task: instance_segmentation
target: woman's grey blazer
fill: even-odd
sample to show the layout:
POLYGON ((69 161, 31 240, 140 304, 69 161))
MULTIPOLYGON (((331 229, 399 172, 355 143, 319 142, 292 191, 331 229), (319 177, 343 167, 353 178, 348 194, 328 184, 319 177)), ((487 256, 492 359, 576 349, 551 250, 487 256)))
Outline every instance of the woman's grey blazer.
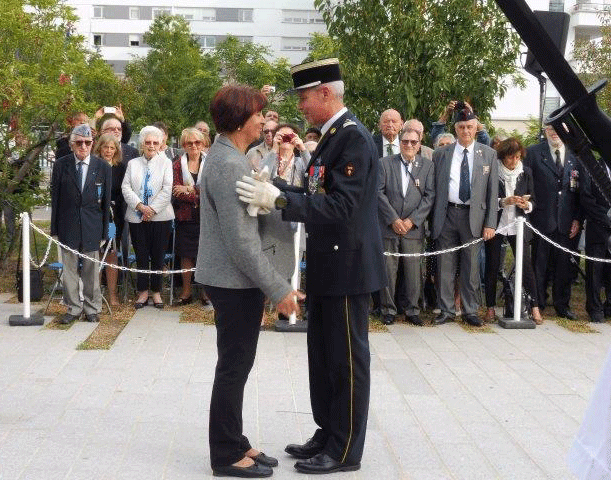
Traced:
POLYGON ((199 245, 195 276, 196 281, 202 284, 218 287, 235 289, 260 288, 275 305, 291 291, 290 285, 273 267, 262 250, 258 218, 249 216, 246 210, 246 204, 240 201, 236 192, 236 181, 251 173, 251 167, 247 159, 226 136, 220 135, 209 151, 202 173, 200 197, 200 213, 201 217, 199 245))

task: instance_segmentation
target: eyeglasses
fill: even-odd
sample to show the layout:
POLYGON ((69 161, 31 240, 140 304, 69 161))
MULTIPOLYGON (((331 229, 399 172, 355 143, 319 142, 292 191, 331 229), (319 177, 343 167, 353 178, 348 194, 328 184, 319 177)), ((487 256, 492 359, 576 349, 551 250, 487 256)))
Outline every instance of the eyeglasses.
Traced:
POLYGON ((80 147, 86 145, 84 146, 89 146, 92 144, 92 140, 76 140, 73 142, 76 146, 80 147))
POLYGON ((102 130, 104 132, 121 132, 122 130, 122 128, 120 127, 107 127, 102 130))
POLYGON ((272 133, 275 131, 272 129, 264 129, 263 132, 265 134, 272 133))
POLYGON ((202 144, 202 142, 198 140, 196 141, 185 141, 183 145, 187 147, 198 146, 202 144))
POLYGON ((146 140, 148 141, 144 141, 144 144, 148 146, 156 146, 160 145, 160 142, 158 141, 150 141, 146 140))
POLYGON ((401 140, 401 144, 405 146, 411 145, 412 146, 416 146, 419 142, 420 144, 419 140, 401 140))

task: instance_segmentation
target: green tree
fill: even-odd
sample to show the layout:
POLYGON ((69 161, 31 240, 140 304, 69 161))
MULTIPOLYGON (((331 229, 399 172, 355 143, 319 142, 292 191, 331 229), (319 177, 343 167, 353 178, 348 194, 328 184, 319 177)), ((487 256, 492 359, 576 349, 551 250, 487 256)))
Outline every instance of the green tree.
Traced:
MULTIPOLYGON (((0 153, 0 201, 10 203, 20 212, 46 200, 32 175, 32 169, 38 162, 39 155, 55 138, 65 116, 74 110, 94 111, 104 98, 97 93, 120 90, 120 83, 108 65, 100 61, 84 47, 83 38, 74 34, 73 26, 77 19, 71 7, 59 0, 3 0, 0 21, 0 153), (96 91, 85 91, 94 79, 97 86, 96 91)), ((4 260, 12 247, 0 231, 0 260, 4 260)))
POLYGON ((190 86, 195 79, 199 87, 205 87, 204 91, 199 91, 193 99, 202 102, 210 98, 221 83, 213 81, 218 75, 218 66, 210 56, 203 56, 197 39, 191 32, 188 22, 181 16, 162 15, 157 17, 143 37, 144 43, 150 47, 148 54, 127 64, 125 72, 127 78, 134 89, 142 98, 142 105, 136 107, 131 113, 131 118, 136 128, 161 120, 167 125, 172 134, 178 135, 195 113, 187 108, 188 101, 182 91, 190 86))
POLYGON ((502 96, 511 82, 520 82, 516 64, 520 42, 519 37, 507 28, 507 19, 493 1, 452 0, 349 0, 339 3, 333 0, 315 0, 315 6, 322 12, 331 38, 336 45, 347 87, 346 102, 366 125, 373 127, 377 124, 381 111, 387 108, 397 108, 405 118, 417 117, 426 125, 437 118, 446 104, 453 99, 467 99, 483 120, 487 119, 497 97, 502 96))
POLYGON ((296 107, 296 98, 292 95, 283 95, 285 91, 292 88, 292 80, 290 74, 290 66, 286 58, 279 58, 272 61, 267 60, 271 55, 271 51, 268 47, 248 42, 240 42, 238 38, 233 36, 228 36, 225 40, 217 45, 213 54, 220 66, 225 83, 243 83, 260 89, 264 84, 276 86, 276 93, 269 96, 268 109, 277 110, 282 119, 292 122, 301 122, 301 117, 296 107))
POLYGON ((315 32, 310 37, 310 39, 308 43, 310 52, 308 56, 306 57, 305 62, 313 61, 328 58, 333 58, 338 56, 338 45, 328 34, 315 32))
MULTIPOLYGON (((604 78, 611 79, 611 13, 607 10, 599 14, 601 25, 600 32, 602 36, 595 41, 581 40, 575 42, 573 56, 574 60, 578 63, 579 72, 579 77, 586 86, 590 86, 604 78)), ((597 101, 601 109, 611 115, 611 88, 608 86, 597 94, 597 101)))

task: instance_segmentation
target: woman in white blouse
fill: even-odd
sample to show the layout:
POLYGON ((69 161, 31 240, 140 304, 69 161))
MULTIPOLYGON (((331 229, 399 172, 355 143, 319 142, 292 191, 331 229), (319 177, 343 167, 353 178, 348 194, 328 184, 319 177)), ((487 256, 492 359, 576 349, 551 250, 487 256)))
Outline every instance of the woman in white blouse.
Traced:
MULTIPOLYGON (((517 216, 527 215, 532 211, 534 200, 534 183, 531 170, 523 166, 522 161, 525 155, 525 149, 517 139, 512 137, 501 142, 497 147, 499 162, 499 221, 496 236, 485 242, 486 259, 485 264, 485 293, 487 306, 486 321, 493 322, 495 318, 496 289, 500 264, 500 257, 501 245, 506 237, 515 255, 516 245, 516 228, 514 224, 504 233, 499 235, 498 230, 512 224, 517 216)), ((533 320, 538 324, 544 323, 538 307, 536 295, 535 279, 529 253, 530 230, 525 228, 524 237, 523 264, 523 287, 525 291, 531 298, 533 320)))
MULTIPOLYGON (((142 155, 129 161, 122 184, 122 192, 127 206, 126 219, 129 223, 131 239, 135 251, 137 267, 143 269, 162 270, 165 252, 168 246, 174 212, 171 203, 173 176, 171 161, 164 155, 159 154, 159 148, 163 140, 163 133, 155 126, 146 126, 141 131, 139 137, 139 148, 142 155)), ((137 278, 138 297, 135 303, 135 308, 141 308, 148 304, 150 289, 154 306, 158 308, 165 307, 161 298, 161 274, 150 275, 138 273, 137 278)))

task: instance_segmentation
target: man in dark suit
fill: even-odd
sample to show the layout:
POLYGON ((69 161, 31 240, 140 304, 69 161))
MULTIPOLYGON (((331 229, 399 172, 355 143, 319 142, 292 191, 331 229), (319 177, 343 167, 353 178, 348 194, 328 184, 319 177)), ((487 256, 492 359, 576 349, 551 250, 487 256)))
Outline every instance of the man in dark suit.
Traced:
MULTIPOLYGON (((545 127, 546 141, 528 148, 524 165, 532 170, 535 194, 537 201, 531 214, 531 221, 534 227, 553 240, 566 248, 575 249, 582 217, 579 200, 579 189, 580 177, 577 158, 561 141, 552 126, 545 127)), ((537 286, 537 298, 541 312, 545 308, 547 297, 548 272, 551 272, 553 303, 558 316, 574 320, 576 316, 569 308, 572 276, 571 271, 570 255, 554 247, 536 234, 533 240, 533 264, 537 286)))
POLYGON ((379 127, 380 133, 373 136, 378 155, 380 158, 390 155, 399 154, 400 150, 398 135, 402 127, 403 123, 400 113, 394 109, 388 109, 381 113, 379 121, 379 127))
MULTIPOLYGON (((379 216, 385 251, 396 253, 421 253, 423 248, 425 221, 433 205, 435 193, 434 188, 434 169, 432 161, 417 153, 420 147, 420 133, 413 129, 403 129, 399 135, 401 152, 397 155, 388 156, 381 159, 381 169, 379 189, 379 216)), ((405 311, 406 319, 416 325, 422 325, 419 313, 418 301, 420 296, 421 279, 420 258, 385 256, 388 284, 381 292, 382 323, 393 324, 397 309, 394 302, 396 281, 399 270, 399 263, 404 264, 402 269, 404 294, 406 300, 405 311)))
POLYGON ((240 195, 244 201, 264 208, 283 208, 283 220, 305 222, 307 237, 308 353, 311 403, 314 419, 319 427, 314 436, 303 445, 288 445, 285 450, 300 460, 294 465, 299 472, 316 474, 359 469, 364 445, 369 402, 370 378, 370 356, 368 338, 368 311, 370 292, 381 289, 385 283, 382 244, 378 220, 378 187, 379 161, 374 142, 369 132, 343 105, 344 88, 337 59, 326 59, 292 67, 291 72, 299 101, 298 106, 310 124, 321 127, 322 137, 306 170, 305 193, 281 192, 271 184, 244 177, 253 187, 249 193, 240 195))
MULTIPOLYGON (((581 167, 580 204, 587 222, 585 230, 585 252, 587 256, 598 258, 611 258, 607 245, 608 240, 611 235, 611 220, 607 214, 609 209, 607 202, 587 172, 581 167)), ((611 264, 586 260, 586 309, 592 322, 604 322, 605 317, 611 316, 611 264), (600 292, 603 287, 605 291, 605 303, 602 302, 600 292)), ((605 165, 605 172, 611 177, 610 169, 605 165)))
MULTIPOLYGON (((497 223, 498 199, 498 159, 495 151, 489 147, 475 141, 478 120, 470 109, 464 109, 457 112, 455 127, 457 142, 435 150, 433 156, 435 167, 435 187, 436 193, 433 213, 432 238, 438 241, 439 251, 468 243, 480 237, 487 241, 494 236, 497 223)), ((455 315, 454 292, 455 275, 458 257, 460 257, 460 273, 459 280, 463 317, 466 322, 479 327, 484 322, 477 315, 480 296, 479 252, 482 245, 478 243, 458 251, 439 255, 437 273, 441 313, 435 319, 435 324, 441 324, 452 320, 455 315)))
MULTIPOLYGON (((75 126, 70 136, 70 144, 74 152, 55 161, 52 175, 51 188, 52 212, 51 217, 51 234, 58 237, 59 242, 88 256, 98 259, 100 242, 107 237, 108 230, 111 184, 111 168, 109 164, 98 157, 90 155, 93 140, 91 130, 87 124, 75 126)), ((79 273, 79 255, 62 248, 64 302, 68 307, 68 311, 59 321, 66 324, 78 319, 83 311, 87 321, 99 321, 98 315, 101 310, 102 302, 97 264, 84 258, 79 273), (82 281, 84 302, 79 299, 79 277, 82 281)))

